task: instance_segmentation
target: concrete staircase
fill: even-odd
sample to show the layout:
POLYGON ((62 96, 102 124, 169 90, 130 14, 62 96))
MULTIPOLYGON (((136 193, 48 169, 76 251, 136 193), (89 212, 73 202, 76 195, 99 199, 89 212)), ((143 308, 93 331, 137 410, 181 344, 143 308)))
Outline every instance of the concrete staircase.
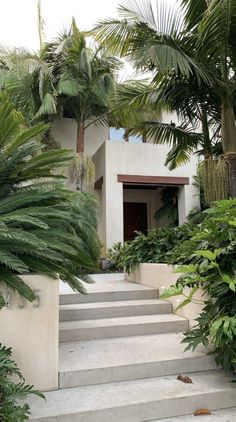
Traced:
MULTIPOLYGON (((84 296, 73 293, 65 286, 60 297, 60 351, 59 390, 46 393, 46 404, 37 398, 31 399, 32 422, 136 422, 158 420, 169 422, 190 422, 195 417, 190 416, 196 409, 203 408, 213 409, 230 408, 236 405, 236 389, 231 382, 232 375, 226 376, 221 370, 217 369, 212 355, 208 355, 204 349, 200 347, 194 352, 183 352, 184 346, 180 343, 183 331, 188 330, 188 320, 172 314, 170 303, 158 299, 158 292, 154 289, 121 280, 116 276, 97 277, 97 284, 87 286, 89 294, 84 296), (178 374, 187 374, 192 378, 193 384, 186 384, 176 379, 178 374)), ((231 422, 236 421, 236 408, 214 411, 211 416, 201 417, 201 421, 218 421, 231 422)))

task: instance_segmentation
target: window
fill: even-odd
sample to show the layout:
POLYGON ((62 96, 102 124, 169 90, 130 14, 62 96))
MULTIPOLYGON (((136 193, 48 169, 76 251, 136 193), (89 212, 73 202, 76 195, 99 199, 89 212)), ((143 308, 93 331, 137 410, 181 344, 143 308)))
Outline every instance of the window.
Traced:
MULTIPOLYGON (((126 129, 122 128, 117 129, 113 127, 110 127, 109 130, 109 139, 112 141, 123 141, 124 139, 125 130, 126 129)), ((136 143, 141 143, 143 142, 142 137, 134 136, 129 136, 129 142, 136 143)))

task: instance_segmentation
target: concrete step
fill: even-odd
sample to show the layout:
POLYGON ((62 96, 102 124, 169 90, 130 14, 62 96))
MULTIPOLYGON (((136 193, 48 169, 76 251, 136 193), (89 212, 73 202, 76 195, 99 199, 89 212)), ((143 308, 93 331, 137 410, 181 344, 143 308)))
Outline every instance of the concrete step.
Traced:
POLYGON ((181 344, 182 334, 169 333, 163 334, 128 337, 122 337, 110 339, 84 341, 71 343, 61 343, 59 351, 59 387, 64 388, 137 379, 189 372, 210 370, 217 369, 213 355, 207 355, 205 348, 200 347, 194 352, 190 351, 184 352, 185 345, 181 344))
POLYGON ((99 302, 78 304, 74 304, 60 305, 60 321, 84 320, 89 319, 94 319, 111 317, 134 316, 139 315, 154 314, 171 313, 171 305, 169 302, 156 299, 147 299, 145 300, 115 301, 116 302, 99 302))
POLYGON ((34 397, 28 400, 32 412, 31 421, 40 422, 140 422, 189 414, 200 408, 217 409, 221 407, 233 407, 236 402, 236 387, 230 382, 233 376, 226 376, 221 370, 188 374, 193 379, 193 384, 186 384, 176 379, 176 375, 163 377, 90 386, 65 389, 46 393, 46 405, 41 399, 34 397))
MULTIPOLYGON (((91 291, 87 294, 69 293, 64 294, 60 294, 60 305, 69 304, 75 304, 97 302, 106 302, 119 301, 134 300, 157 299, 159 296, 158 291, 149 287, 134 284, 130 283, 132 288, 114 291, 91 291)), ((128 283, 126 284, 130 287, 128 283)))
MULTIPOLYGON (((201 417, 197 418, 197 421, 196 421, 196 417, 193 415, 180 416, 162 419, 158 421, 161 422, 195 422, 199 421, 200 422, 235 422, 236 420, 236 407, 232 407, 234 408, 227 409, 213 410, 210 415, 201 415, 201 417)), ((157 420, 152 420, 152 422, 157 422, 157 420)))
POLYGON ((76 321, 66 321, 60 323, 59 338, 60 342, 66 342, 86 340, 91 340, 105 338, 110 338, 132 336, 154 334, 173 332, 182 332, 188 330, 188 320, 173 314, 154 314, 150 315, 134 316, 130 317, 114 318, 99 319, 76 321))

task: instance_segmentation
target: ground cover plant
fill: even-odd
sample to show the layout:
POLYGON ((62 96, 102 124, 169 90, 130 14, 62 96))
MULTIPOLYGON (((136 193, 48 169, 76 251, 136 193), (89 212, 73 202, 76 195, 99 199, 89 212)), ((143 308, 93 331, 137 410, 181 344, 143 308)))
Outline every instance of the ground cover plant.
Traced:
POLYGON ((139 263, 166 263, 170 260, 171 252, 178 244, 191 237, 194 227, 189 224, 185 224, 178 227, 169 227, 152 230, 147 234, 139 233, 134 240, 130 242, 125 242, 123 246, 119 243, 114 245, 108 252, 109 257, 119 269, 125 269, 126 272, 130 274, 139 263))
POLYGON ((29 407, 27 403, 21 403, 21 400, 25 400, 29 395, 34 394, 42 398, 44 397, 42 393, 33 389, 33 386, 25 384, 25 381, 16 363, 12 358, 12 352, 11 348, 7 348, 0 343, 0 422, 22 422, 27 421, 30 415, 30 411, 29 407))
POLYGON ((181 306, 194 301, 194 294, 200 287, 205 293, 205 301, 203 310, 196 321, 196 326, 186 333, 183 342, 187 344, 187 349, 194 349, 201 343, 206 346, 211 345, 216 353, 216 362, 227 370, 231 368, 236 368, 236 250, 236 199, 219 201, 213 207, 205 211, 206 216, 202 224, 196 227, 194 235, 182 243, 174 250, 171 258, 172 264, 179 264, 179 270, 182 274, 175 284, 165 291, 162 298, 181 295, 185 287, 190 287, 190 295, 184 301, 181 306))

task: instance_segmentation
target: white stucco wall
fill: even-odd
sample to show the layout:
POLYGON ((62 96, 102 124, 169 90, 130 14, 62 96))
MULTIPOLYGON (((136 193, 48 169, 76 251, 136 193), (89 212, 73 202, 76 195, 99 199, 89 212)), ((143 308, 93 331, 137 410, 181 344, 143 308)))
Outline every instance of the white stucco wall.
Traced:
POLYGON ((164 164, 166 155, 169 147, 161 145, 128 143, 123 141, 119 142, 106 141, 104 147, 103 153, 105 156, 105 162, 101 163, 101 149, 95 154, 94 159, 95 164, 99 163, 100 168, 97 175, 103 175, 104 180, 103 183, 105 209, 103 204, 103 212, 105 216, 105 228, 103 227, 105 234, 105 242, 107 247, 110 247, 114 242, 123 241, 123 202, 124 200, 122 183, 117 182, 117 174, 141 175, 146 176, 160 176, 183 177, 189 177, 190 184, 180 188, 179 211, 180 223, 183 223, 190 210, 195 207, 199 206, 199 200, 198 189, 193 184, 193 177, 196 172, 196 157, 193 156, 189 163, 171 172, 164 164), (104 170, 101 169, 104 164, 104 170))
POLYGON ((40 300, 33 303, 25 300, 13 293, 9 297, 9 291, 4 285, 0 284, 0 289, 9 303, 8 307, 5 307, 0 310, 0 342, 5 346, 12 347, 13 357, 16 361, 27 383, 32 384, 42 391, 58 389, 58 367, 59 303, 59 281, 46 276, 29 274, 21 277, 32 289, 36 290, 40 300))
MULTIPOLYGON (((127 193, 123 193, 123 185, 117 181, 117 174, 141 175, 146 176, 156 176, 189 177, 190 184, 179 188, 179 221, 181 225, 185 221, 186 217, 192 209, 199 206, 199 200, 198 189, 193 184, 193 177, 196 172, 197 159, 194 155, 190 162, 183 166, 171 172, 165 165, 165 160, 169 147, 165 145, 155 145, 151 143, 138 143, 107 140, 109 136, 109 132, 108 127, 101 127, 94 125, 90 125, 85 132, 85 152, 93 157, 96 168, 96 180, 103 178, 103 185, 101 190, 94 190, 92 186, 88 187, 89 192, 94 193, 101 205, 98 214, 98 229, 101 240, 106 247, 110 247, 114 242, 123 241, 123 202, 127 193)), ((61 119, 56 122, 52 131, 55 138, 63 146, 76 150, 77 125, 75 121, 71 119, 61 119)), ((151 215, 155 206, 155 201, 149 199, 149 220, 151 228, 156 226, 151 215)), ((178 124, 177 116, 166 113, 163 116, 162 121, 173 121, 178 124)), ((128 195, 133 195, 133 200, 135 203, 134 193, 128 195)))
MULTIPOLYGON (((56 121, 52 129, 52 133, 56 141, 59 142, 62 148, 68 148, 72 149, 76 152, 77 128, 77 123, 73 119, 65 118, 61 118, 56 121)), ((86 128, 85 133, 85 153, 91 156, 95 153, 106 139, 108 139, 109 131, 108 127, 104 126, 100 126, 93 124, 86 128)))

